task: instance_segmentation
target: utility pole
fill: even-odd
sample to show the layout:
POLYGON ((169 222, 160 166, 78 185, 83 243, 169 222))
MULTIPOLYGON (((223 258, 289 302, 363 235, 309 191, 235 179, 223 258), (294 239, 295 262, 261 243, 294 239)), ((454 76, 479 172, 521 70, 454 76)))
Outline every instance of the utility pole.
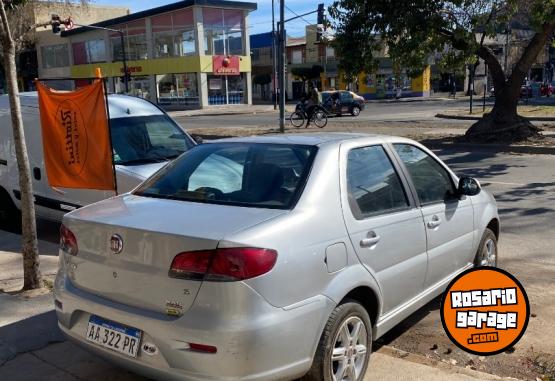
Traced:
POLYGON ((285 0, 280 0, 280 21, 278 30, 280 35, 279 41, 280 53, 279 57, 280 61, 279 68, 279 115, 280 119, 279 124, 281 133, 285 133, 285 89, 286 85, 285 76, 286 52, 286 43, 285 20, 285 0))
POLYGON ((277 53, 276 44, 275 18, 274 14, 275 12, 275 0, 272 0, 272 87, 273 85, 272 94, 274 108, 276 111, 278 102, 277 95, 277 88, 276 83, 277 79, 276 72, 277 72, 276 65, 276 57, 277 53))

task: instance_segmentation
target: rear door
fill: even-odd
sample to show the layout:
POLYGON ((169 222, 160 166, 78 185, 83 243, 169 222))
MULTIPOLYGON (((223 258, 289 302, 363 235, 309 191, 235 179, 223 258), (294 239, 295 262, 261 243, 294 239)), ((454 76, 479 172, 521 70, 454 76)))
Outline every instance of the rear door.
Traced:
POLYGON ((422 291, 427 268, 426 243, 426 235, 421 213, 407 189, 407 183, 399 174, 398 168, 383 145, 361 145, 357 142, 346 142, 341 145, 341 181, 343 212, 352 244, 360 260, 376 278, 383 294, 383 315, 401 306, 422 291))
POLYGON ((473 257, 472 249, 473 245, 473 207, 469 197, 458 198, 453 177, 443 164, 427 151, 413 144, 393 144, 394 149, 408 173, 416 194, 417 194, 426 226, 428 261, 429 268, 425 286, 431 286, 451 275, 470 263, 473 257))

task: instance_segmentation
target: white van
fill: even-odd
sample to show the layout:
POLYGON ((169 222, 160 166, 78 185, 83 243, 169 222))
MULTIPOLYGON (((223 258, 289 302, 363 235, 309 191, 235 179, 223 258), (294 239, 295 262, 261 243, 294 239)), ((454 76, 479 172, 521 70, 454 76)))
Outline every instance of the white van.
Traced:
MULTIPOLYGON (((195 145, 194 140, 162 110, 155 105, 143 99, 124 95, 108 95, 112 143, 114 154, 118 193, 128 192, 171 160, 195 145)), ((20 93, 25 134, 31 170, 37 217, 55 221, 61 221, 62 216, 69 211, 114 196, 113 191, 55 188, 49 186, 44 165, 40 119, 38 105, 38 97, 36 92, 20 93)), ((20 195, 17 166, 10 115, 8 95, 2 95, 0 99, 0 218, 17 216, 17 212, 20 207, 20 195)))

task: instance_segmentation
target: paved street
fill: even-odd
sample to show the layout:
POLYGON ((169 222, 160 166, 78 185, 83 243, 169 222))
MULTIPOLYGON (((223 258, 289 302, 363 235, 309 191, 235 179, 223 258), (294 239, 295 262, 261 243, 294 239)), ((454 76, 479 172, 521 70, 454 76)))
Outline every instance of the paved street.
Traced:
MULTIPOLYGON (((349 115, 345 115, 341 117, 334 117, 329 119, 329 124, 347 124, 356 121, 357 123, 383 121, 402 121, 407 122, 414 121, 433 120, 435 115, 450 110, 455 110, 468 108, 468 100, 463 99, 449 100, 437 100, 406 102, 406 101, 393 102, 367 103, 364 111, 357 117, 353 117, 349 115)), ((279 119, 279 114, 273 110, 270 112, 266 112, 254 114, 234 115, 231 117, 228 115, 192 116, 178 116, 183 113, 176 112, 174 118, 186 129, 211 127, 212 128, 267 127, 274 127, 278 125, 279 119)), ((287 110, 293 110, 295 105, 287 105, 287 110)), ((478 103, 475 103, 475 107, 478 107, 478 103)))
MULTIPOLYGON (((473 176, 479 179, 485 188, 494 193, 498 202, 501 217, 500 266, 514 274, 523 284, 529 296, 533 315, 528 326, 528 330, 512 354, 503 354, 483 359, 460 351, 446 337, 442 329, 438 311, 439 300, 430 303, 380 340, 377 347, 385 345, 373 359, 368 379, 398 380, 401 374, 411 375, 410 379, 443 379, 464 380, 468 377, 484 377, 479 374, 472 376, 454 374, 466 367, 497 374, 525 379, 535 379, 533 368, 529 368, 533 356, 555 352, 555 337, 546 333, 555 331, 555 291, 552 286, 555 263, 553 252, 555 241, 552 231, 555 224, 555 157, 546 155, 508 154, 485 151, 469 152, 450 147, 436 152, 459 173, 473 176), (445 362, 458 365, 442 369, 393 357, 383 350, 392 347, 398 348, 441 364, 445 362)), ((31 379, 34 375, 41 379, 118 380, 140 380, 141 378, 116 368, 66 342, 50 345, 39 350, 41 343, 31 341, 31 351, 5 363, 0 369, 0 379, 31 379), (28 364, 24 373, 17 373, 23 364, 28 364)), ((0 326, 0 359, 2 352, 1 342, 8 332, 28 335, 33 329, 18 327, 23 322, 0 326)), ((52 243, 57 242, 57 227, 47 223, 40 223, 41 238, 52 243)), ((13 261, 9 254, 17 251, 13 244, 0 239, 0 267, 7 261, 13 261)), ((42 326, 46 324, 55 330, 54 320, 48 312, 36 322, 28 322, 42 326)), ((8 309, 0 309, 0 314, 11 313, 8 309)), ((17 268, 9 277, 17 277, 17 268)), ((50 341, 60 340, 55 337, 50 341)))

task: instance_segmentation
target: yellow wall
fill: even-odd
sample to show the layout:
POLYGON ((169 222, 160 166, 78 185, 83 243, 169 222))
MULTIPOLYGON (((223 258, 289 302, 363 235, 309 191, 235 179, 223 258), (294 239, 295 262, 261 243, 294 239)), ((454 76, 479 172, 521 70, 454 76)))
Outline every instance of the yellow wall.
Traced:
POLYGON ((419 77, 412 79, 411 83, 412 85, 412 91, 415 92, 429 92, 430 90, 431 74, 431 68, 430 66, 426 66, 422 73, 419 77))
MULTIPOLYGON (((175 73, 198 72, 213 73, 212 60, 212 56, 187 56, 181 57, 165 58, 145 60, 134 60, 126 62, 129 68, 136 68, 140 67, 142 71, 132 71, 131 75, 136 76, 175 73)), ((94 77, 95 73, 95 68, 100 67, 104 77, 113 77, 122 75, 123 65, 120 61, 112 63, 100 63, 80 65, 75 65, 71 67, 71 76, 74 78, 83 78, 94 77)), ((247 56, 240 56, 239 67, 240 65, 240 72, 251 72, 251 59, 247 56)))

